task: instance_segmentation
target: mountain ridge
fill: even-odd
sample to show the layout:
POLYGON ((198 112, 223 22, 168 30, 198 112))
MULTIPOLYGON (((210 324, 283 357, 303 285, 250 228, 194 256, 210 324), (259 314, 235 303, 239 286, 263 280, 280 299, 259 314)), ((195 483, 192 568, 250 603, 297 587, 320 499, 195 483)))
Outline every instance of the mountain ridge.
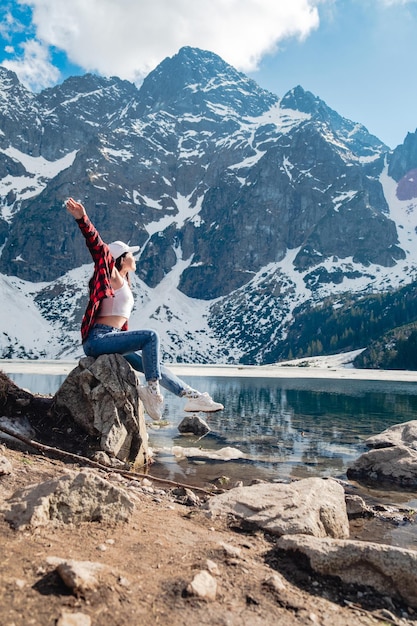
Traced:
POLYGON ((2 193, 0 274, 4 285, 18 284, 49 338, 34 338, 8 320, 0 344, 0 355, 23 353, 61 357, 81 354, 77 329, 86 297, 84 282, 91 262, 80 233, 61 206, 68 195, 81 199, 104 240, 122 239, 142 246, 134 288, 137 304, 131 325, 153 326, 160 332, 165 360, 263 363, 273 355, 285 354, 285 342, 300 305, 319 306, 324 297, 348 301, 350 295, 393 290, 416 279, 417 271, 415 217, 417 202, 411 173, 417 166, 417 134, 409 133, 403 144, 392 151, 362 125, 342 117, 319 98, 297 85, 281 98, 266 91, 211 52, 185 47, 153 69, 139 88, 116 77, 102 78, 91 74, 68 78, 64 83, 35 95, 20 87, 12 73, 0 67, 0 117, 3 133, 0 143, 0 182, 2 193))

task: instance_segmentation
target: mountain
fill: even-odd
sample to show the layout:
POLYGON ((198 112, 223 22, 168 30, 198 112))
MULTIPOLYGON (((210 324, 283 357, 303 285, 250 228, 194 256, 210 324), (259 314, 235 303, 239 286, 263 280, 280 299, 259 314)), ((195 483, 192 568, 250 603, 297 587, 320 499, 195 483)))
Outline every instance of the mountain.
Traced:
MULTIPOLYGON (((0 181, 2 197, 0 227, 0 285, 3 331, 0 341, 0 354, 4 357, 79 357, 79 325, 86 299, 86 283, 91 272, 91 261, 81 234, 62 204, 69 195, 81 200, 105 241, 120 239, 142 246, 133 287, 137 303, 130 326, 157 328, 162 338, 163 359, 176 361, 264 363, 319 348, 327 342, 306 343, 297 328, 326 301, 330 312, 372 294, 389 293, 415 281, 417 262, 415 211, 417 207, 417 132, 408 134, 403 144, 392 151, 362 125, 342 117, 319 98, 298 85, 281 98, 265 90, 211 52, 186 47, 154 68, 139 88, 116 77, 78 76, 35 95, 27 91, 12 72, 0 67, 0 181)), ((355 334, 348 349, 363 347, 363 336, 355 334)))

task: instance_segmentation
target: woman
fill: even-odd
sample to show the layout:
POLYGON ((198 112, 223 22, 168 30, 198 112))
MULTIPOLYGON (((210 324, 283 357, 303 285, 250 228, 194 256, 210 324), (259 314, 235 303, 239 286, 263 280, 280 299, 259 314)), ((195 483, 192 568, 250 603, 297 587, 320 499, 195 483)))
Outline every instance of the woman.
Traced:
POLYGON ((140 387, 140 395, 147 413, 154 421, 162 418, 163 398, 161 394, 159 384, 176 395, 189 399, 184 410, 210 412, 224 409, 223 405, 214 401, 207 393, 201 393, 189 386, 159 363, 159 335, 154 331, 149 329, 128 331, 128 321, 133 307, 134 301, 130 285, 129 273, 135 271, 136 263, 133 254, 139 250, 139 246, 129 246, 123 242, 116 241, 108 245, 103 242, 98 232, 89 219, 83 205, 70 197, 66 203, 67 210, 75 218, 82 233, 94 262, 94 274, 90 281, 90 298, 82 321, 81 332, 84 352, 88 356, 97 357, 103 354, 122 354, 134 369, 144 373, 147 385, 140 387), (136 351, 142 351, 140 356, 136 351))

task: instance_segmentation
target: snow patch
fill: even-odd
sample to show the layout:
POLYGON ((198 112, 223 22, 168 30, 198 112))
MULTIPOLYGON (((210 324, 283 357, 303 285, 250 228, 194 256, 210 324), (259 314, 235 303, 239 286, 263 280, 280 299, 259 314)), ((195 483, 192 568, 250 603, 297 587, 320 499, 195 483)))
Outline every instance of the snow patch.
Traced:
POLYGON ((49 161, 42 156, 34 157, 26 154, 13 147, 10 147, 4 150, 0 150, 9 157, 21 163, 25 168, 27 172, 37 176, 52 179, 59 173, 73 164, 77 151, 75 150, 69 153, 60 159, 53 161, 49 161))

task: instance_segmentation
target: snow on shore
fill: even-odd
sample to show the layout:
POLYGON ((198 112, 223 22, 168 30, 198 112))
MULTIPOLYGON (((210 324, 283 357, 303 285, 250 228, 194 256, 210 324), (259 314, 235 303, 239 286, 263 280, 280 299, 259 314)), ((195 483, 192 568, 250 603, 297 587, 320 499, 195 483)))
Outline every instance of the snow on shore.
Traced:
MULTIPOLYGON (((360 350, 328 356, 303 358, 264 366, 238 365, 204 364, 167 364, 172 371, 179 376, 197 376, 206 377, 213 376, 236 377, 287 378, 322 378, 399 381, 417 382, 417 371, 399 370, 384 370, 358 369, 353 367, 352 362, 360 350)), ((27 374, 66 375, 77 366, 77 361, 61 360, 33 360, 5 359, 0 361, 0 369, 7 374, 27 374)))

